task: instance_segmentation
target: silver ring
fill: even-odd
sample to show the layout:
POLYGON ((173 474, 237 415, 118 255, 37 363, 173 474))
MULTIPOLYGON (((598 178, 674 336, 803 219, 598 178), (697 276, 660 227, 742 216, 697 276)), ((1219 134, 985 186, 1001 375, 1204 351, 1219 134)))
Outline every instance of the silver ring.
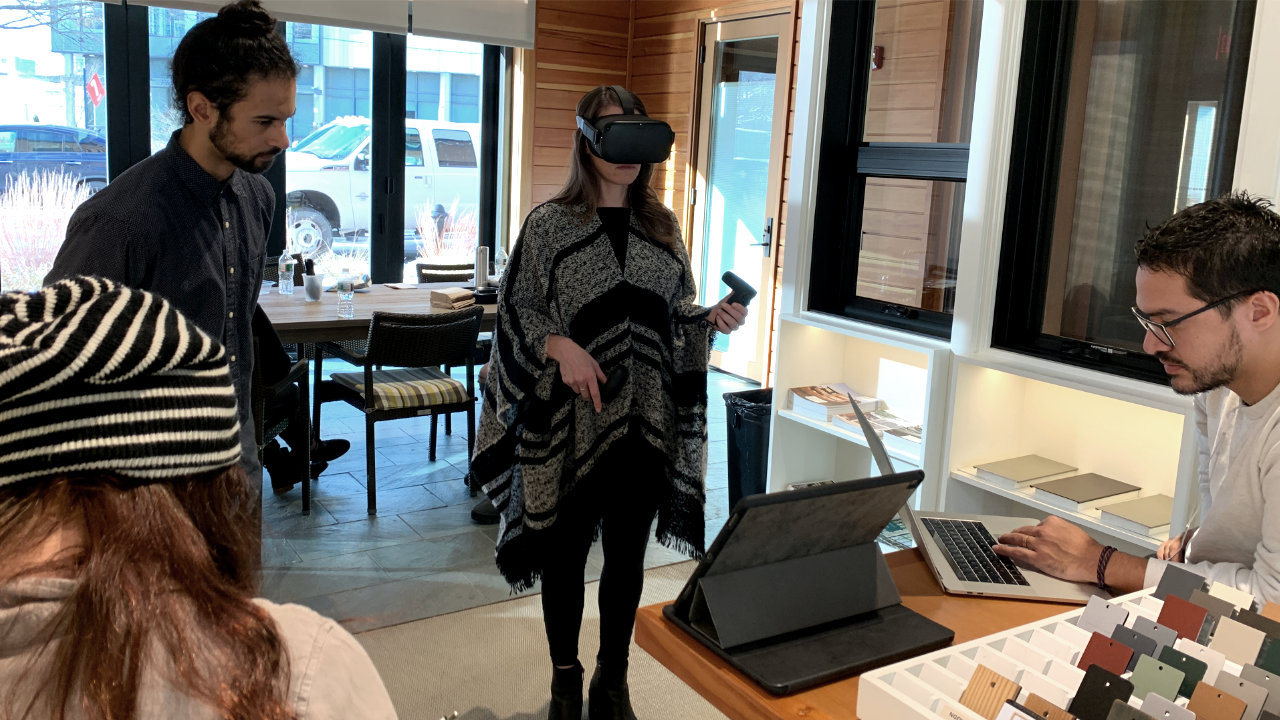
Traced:
POLYGON ((581 393, 585 393, 587 391, 587 387, 581 387, 577 390, 581 393))

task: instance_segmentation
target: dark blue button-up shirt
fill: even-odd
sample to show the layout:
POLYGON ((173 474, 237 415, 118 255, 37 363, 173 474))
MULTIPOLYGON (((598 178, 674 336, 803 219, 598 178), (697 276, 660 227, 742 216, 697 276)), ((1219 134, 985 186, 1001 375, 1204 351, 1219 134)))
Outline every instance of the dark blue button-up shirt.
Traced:
POLYGON ((101 276, 161 295, 206 332, 226 346, 232 377, 239 398, 243 467, 254 477, 259 473, 250 399, 253 361, 251 322, 262 278, 266 241, 274 208, 274 192, 265 178, 238 169, 223 183, 202 169, 178 143, 179 132, 174 132, 166 148, 136 164, 78 207, 69 222, 66 237, 45 282, 82 274, 101 276))

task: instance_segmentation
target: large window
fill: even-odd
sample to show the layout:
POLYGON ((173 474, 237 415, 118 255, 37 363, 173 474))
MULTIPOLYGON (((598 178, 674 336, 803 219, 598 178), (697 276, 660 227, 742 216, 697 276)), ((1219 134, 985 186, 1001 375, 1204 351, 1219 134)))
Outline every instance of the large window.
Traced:
POLYGON ((893 0, 833 4, 831 26, 843 30, 831 36, 814 229, 814 249, 810 285, 810 308, 941 336, 949 334, 954 301, 955 275, 968 148, 977 39, 982 7, 980 0, 930 0, 909 3, 893 0))
POLYGON ((0 8, 0 96, 6 100, 0 104, 0 287, 4 290, 32 290, 39 287, 64 239, 67 220, 78 205, 106 184, 107 87, 104 57, 103 6, 96 1, 32 0, 22 3, 9 3, 0 8))
POLYGON ((1028 5, 993 341, 997 346, 1163 382, 1164 374, 1141 350, 1143 330, 1131 317, 1136 267, 1133 248, 1146 229, 1191 204, 1228 192, 1231 188, 1254 3, 1228 0, 1059 2, 1048 0, 1028 5))
POLYGON ((293 145, 285 155, 286 216, 285 221, 286 250, 315 259, 320 273, 335 276, 345 270, 361 274, 371 273, 372 168, 370 147, 372 131, 371 103, 373 32, 311 24, 286 23, 285 37, 300 67, 296 111, 290 137, 293 145))
POLYGON ((480 164, 481 130, 479 111, 479 92, 484 46, 477 43, 413 35, 407 37, 406 62, 406 139, 404 198, 406 275, 416 281, 416 262, 423 261, 464 265, 473 261, 479 233, 480 164))

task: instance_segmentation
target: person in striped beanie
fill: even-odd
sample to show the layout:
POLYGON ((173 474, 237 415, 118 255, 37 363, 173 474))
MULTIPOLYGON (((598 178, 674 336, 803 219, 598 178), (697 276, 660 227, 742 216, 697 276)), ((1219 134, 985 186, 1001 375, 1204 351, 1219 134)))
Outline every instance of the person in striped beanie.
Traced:
POLYGON ((258 532, 253 493, 242 467, 236 399, 224 348, 159 295, 123 287, 107 279, 78 276, 34 292, 0 295, 0 717, 185 718, 390 718, 395 710, 367 654, 345 630, 309 609, 256 599, 258 532))

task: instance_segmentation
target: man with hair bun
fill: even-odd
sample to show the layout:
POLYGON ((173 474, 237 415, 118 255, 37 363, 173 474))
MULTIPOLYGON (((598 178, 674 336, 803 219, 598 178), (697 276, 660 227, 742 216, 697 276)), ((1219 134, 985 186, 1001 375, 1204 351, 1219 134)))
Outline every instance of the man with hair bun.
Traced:
POLYGON ((298 67, 282 37, 275 32, 275 21, 256 0, 238 0, 193 27, 180 42, 172 62, 173 99, 184 120, 165 148, 130 168, 76 210, 69 222, 65 241, 44 283, 82 274, 100 276, 161 295, 225 347, 239 406, 241 465, 252 480, 261 481, 250 401, 253 355, 251 324, 262 278, 267 237, 275 207, 275 193, 262 175, 289 144, 284 123, 294 114, 298 67))

